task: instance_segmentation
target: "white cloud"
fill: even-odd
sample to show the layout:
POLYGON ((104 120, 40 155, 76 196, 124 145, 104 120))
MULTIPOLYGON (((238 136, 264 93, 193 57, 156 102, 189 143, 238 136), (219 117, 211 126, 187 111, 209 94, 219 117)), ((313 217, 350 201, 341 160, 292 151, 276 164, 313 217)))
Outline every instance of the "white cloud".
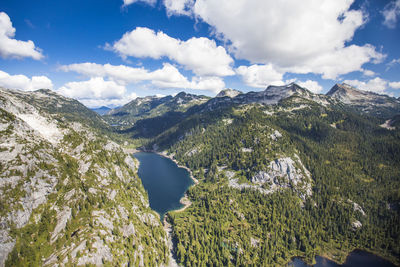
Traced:
POLYGON ((14 89, 29 91, 40 89, 52 89, 53 87, 52 81, 47 77, 45 76, 32 76, 32 78, 30 78, 24 75, 11 75, 5 72, 0 70, 0 86, 7 88, 14 89))
POLYGON ((283 73, 276 70, 274 68, 271 64, 268 65, 261 65, 241 66, 236 69, 236 73, 242 76, 242 79, 247 86, 259 88, 265 88, 269 85, 273 84, 274 85, 282 85, 285 83, 282 81, 283 73))
POLYGON ((322 86, 316 81, 310 80, 308 80, 304 82, 298 81, 297 82, 298 85, 307 89, 314 93, 318 94, 319 93, 323 90, 322 86))
POLYGON ((376 63, 382 61, 384 55, 376 51, 372 45, 346 45, 347 42, 351 41, 356 30, 366 22, 365 15, 360 10, 349 10, 354 0, 323 0, 319 1, 311 0, 300 1, 296 0, 279 1, 273 0, 256 0, 240 1, 222 0, 218 1, 212 0, 197 0, 192 10, 195 16, 203 20, 214 28, 215 35, 229 43, 229 50, 239 59, 245 59, 258 64, 273 64, 276 69, 296 73, 315 73, 322 74, 324 78, 334 79, 339 75, 355 71, 362 71, 362 64, 369 62, 376 63))
POLYGON ((136 93, 128 93, 125 86, 119 84, 113 81, 105 80, 101 77, 93 77, 86 81, 74 82, 69 82, 57 90, 57 92, 67 97, 73 98, 78 100, 88 107, 111 106, 119 106, 124 104, 135 98, 136 98, 136 93))
POLYGON ((0 11, 0 56, 4 58, 21 58, 30 57, 36 60, 39 60, 43 58, 43 56, 40 49, 36 47, 34 43, 30 40, 24 41, 14 39, 16 29, 12 25, 10 18, 6 13, 0 11))
POLYGON ((123 105, 129 102, 137 97, 136 93, 132 93, 122 98, 110 99, 79 99, 79 101, 89 108, 95 108, 103 106, 112 107, 122 106, 123 105))
POLYGON ((370 70, 366 69, 364 69, 363 72, 364 75, 367 76, 375 76, 376 74, 376 73, 370 70))
POLYGON ((396 89, 400 89, 400 82, 390 82, 389 85, 391 88, 396 89))
POLYGON ((123 65, 113 65, 107 64, 103 65, 99 64, 86 62, 87 63, 81 63, 66 65, 61 66, 59 69, 67 72, 72 71, 82 74, 89 77, 106 77, 119 83, 120 84, 134 83, 149 79, 148 78, 149 72, 145 69, 143 67, 139 68, 135 68, 123 65))
POLYGON ((357 80, 346 80, 343 82, 362 90, 369 91, 377 93, 384 93, 388 86, 388 82, 385 80, 378 77, 375 78, 370 80, 366 82, 357 80))
POLYGON ((156 4, 157 0, 123 0, 124 6, 127 6, 134 3, 138 2, 142 2, 150 5, 153 6, 156 4))
POLYGON ((106 81, 101 77, 96 77, 89 80, 78 82, 71 82, 67 83, 58 90, 60 93, 68 97, 80 99, 116 99, 120 98, 124 96, 126 92, 126 86, 120 85, 113 81, 106 81))
POLYGON ((145 81, 150 81, 154 86, 162 88, 177 88, 184 89, 207 90, 215 92, 224 88, 226 83, 219 77, 212 76, 202 77, 193 77, 190 82, 185 76, 180 73, 178 69, 169 63, 165 63, 162 68, 151 72, 143 68, 135 68, 123 65, 118 66, 107 64, 103 65, 94 63, 81 63, 79 64, 74 64, 62 66, 59 68, 64 71, 73 71, 92 78, 99 77, 107 77, 109 80, 121 85, 125 85, 145 81))
POLYGON ((149 79, 153 85, 162 88, 178 88, 183 89, 206 90, 211 91, 215 93, 225 88, 225 84, 223 80, 219 77, 195 77, 190 81, 184 76, 173 66, 169 64, 164 64, 164 67, 161 69, 153 72, 149 74, 149 79))
POLYGON ((164 0, 164 3, 167 13, 168 16, 175 15, 188 15, 188 16, 192 14, 192 11, 191 11, 194 4, 194 0, 164 0))
POLYGON ((391 61, 385 65, 387 65, 386 71, 398 64, 400 64, 400 58, 398 59, 392 59, 392 61, 391 61))
POLYGON ((383 16, 384 16, 384 20, 383 24, 389 28, 393 29, 396 28, 397 21, 399 16, 400 16, 400 0, 395 0, 397 1, 393 1, 387 4, 382 12, 383 16))
POLYGON ((115 42, 112 46, 107 43, 106 48, 114 51, 124 58, 129 56, 141 58, 149 57, 150 58, 159 59, 163 57, 167 57, 171 60, 176 62, 200 76, 224 76, 233 75, 234 73, 231 67, 233 60, 227 53, 224 47, 216 45, 215 41, 204 37, 196 38, 194 37, 186 41, 182 41, 171 37, 160 31, 156 33, 152 30, 147 28, 139 27, 132 31, 125 33, 121 39, 115 42))

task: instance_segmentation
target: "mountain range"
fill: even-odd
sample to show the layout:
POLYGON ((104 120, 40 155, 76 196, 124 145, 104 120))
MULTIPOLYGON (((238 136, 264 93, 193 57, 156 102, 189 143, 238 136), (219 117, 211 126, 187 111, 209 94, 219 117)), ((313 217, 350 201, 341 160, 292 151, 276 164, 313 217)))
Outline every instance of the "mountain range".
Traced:
POLYGON ((400 99, 359 90, 346 84, 337 84, 325 95, 313 93, 294 83, 283 86, 269 86, 264 91, 244 93, 233 89, 225 89, 213 98, 181 92, 175 96, 138 98, 121 107, 109 110, 102 116, 72 99, 61 96, 50 90, 26 92, 0 88, 0 191, 0 266, 99 265, 167 265, 169 256, 167 237, 157 214, 149 208, 147 195, 137 174, 138 162, 127 153, 127 144, 133 144, 139 149, 163 153, 189 169, 200 182, 186 192, 191 205, 181 212, 169 212, 167 218, 172 227, 172 236, 175 243, 174 254, 179 264, 186 266, 259 266, 284 265, 296 256, 311 264, 317 254, 342 263, 350 251, 357 249, 370 251, 399 264, 400 218, 400 99))
POLYGON ((237 90, 231 89, 222 90, 215 98, 211 98, 189 94, 182 92, 173 97, 169 96, 161 98, 153 97, 138 98, 119 108, 114 109, 103 118, 111 124, 132 127, 136 121, 141 119, 158 117, 170 112, 177 112, 182 113, 186 111, 193 112, 199 112, 198 106, 211 109, 234 104, 249 104, 256 103, 266 105, 276 105, 282 100, 295 95, 320 103, 329 104, 340 104, 353 109, 359 112, 376 115, 382 118, 390 118, 399 113, 400 107, 400 100, 386 95, 382 95, 371 92, 359 90, 346 84, 336 84, 332 88, 326 95, 315 94, 306 89, 294 83, 291 84, 283 86, 269 86, 264 91, 256 92, 243 93, 237 90))

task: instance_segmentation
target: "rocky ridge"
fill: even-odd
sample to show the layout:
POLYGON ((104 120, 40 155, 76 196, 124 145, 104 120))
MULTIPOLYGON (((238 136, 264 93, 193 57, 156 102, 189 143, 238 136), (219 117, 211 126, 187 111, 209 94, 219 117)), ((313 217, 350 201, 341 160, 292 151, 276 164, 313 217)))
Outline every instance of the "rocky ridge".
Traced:
POLYGON ((246 183, 239 183, 233 172, 228 171, 227 175, 229 179, 229 186, 238 189, 249 189, 256 190, 264 194, 270 194, 282 189, 290 189, 298 193, 299 197, 303 200, 312 195, 312 181, 310 172, 306 169, 297 155, 294 155, 295 161, 290 157, 279 158, 273 161, 271 161, 267 169, 257 172, 251 179, 252 184, 246 183))
POLYGON ((70 264, 83 265, 89 264, 100 265, 109 262, 120 265, 131 264, 144 266, 150 263, 160 265, 167 261, 167 240, 158 217, 149 207, 147 196, 137 175, 137 164, 131 156, 124 153, 120 146, 100 134, 87 125, 80 122, 66 119, 56 113, 47 113, 45 103, 62 104, 69 100, 48 91, 24 92, 2 89, 0 91, 0 173, 0 266, 9 265, 27 265, 62 266, 70 264), (32 99, 29 103, 25 99, 32 99))
POLYGON ((381 116, 387 118, 397 115, 400 111, 400 101, 396 98, 367 91, 359 90, 347 84, 343 83, 334 85, 331 89, 326 95, 344 104, 352 107, 364 113, 381 116))

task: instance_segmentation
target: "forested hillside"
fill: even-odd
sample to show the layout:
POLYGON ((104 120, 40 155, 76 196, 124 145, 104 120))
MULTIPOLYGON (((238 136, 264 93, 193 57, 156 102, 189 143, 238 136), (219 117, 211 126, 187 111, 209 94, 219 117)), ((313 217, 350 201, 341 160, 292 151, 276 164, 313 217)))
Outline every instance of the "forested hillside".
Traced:
POLYGON ((150 142, 148 148, 163 150, 191 169, 201 182, 187 193, 193 204, 183 212, 169 214, 174 228, 174 235, 177 241, 177 254, 181 263, 188 266, 205 266, 212 263, 217 266, 236 265, 283 265, 294 256, 301 256, 311 263, 316 255, 323 255, 340 262, 344 260, 348 252, 356 248, 365 249, 390 259, 398 264, 400 233, 399 207, 400 195, 400 131, 395 128, 388 129, 381 126, 385 119, 352 111, 349 107, 337 102, 314 101, 310 98, 297 94, 281 99, 277 105, 245 104, 232 104, 188 116, 181 122, 169 128, 150 142))
POLYGON ((167 96, 163 97, 151 96, 135 99, 121 107, 111 110, 103 117, 109 124, 118 129, 123 129, 127 132, 131 132, 130 128, 134 126, 135 122, 142 119, 152 118, 161 116, 167 113, 170 115, 183 113, 191 107, 197 105, 201 104, 207 101, 209 97, 190 94, 183 92, 181 92, 174 96, 167 96))

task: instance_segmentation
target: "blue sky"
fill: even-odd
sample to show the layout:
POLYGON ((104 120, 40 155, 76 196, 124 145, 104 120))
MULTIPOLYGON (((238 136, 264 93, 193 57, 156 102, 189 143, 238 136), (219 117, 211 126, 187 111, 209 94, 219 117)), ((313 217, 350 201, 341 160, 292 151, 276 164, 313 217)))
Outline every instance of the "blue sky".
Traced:
POLYGON ((234 88, 245 92, 263 90, 270 84, 280 85, 295 82, 317 93, 325 93, 336 83, 346 82, 360 89, 400 97, 400 0, 383 1, 347 0, 290 0, 286 1, 264 0, 149 0, 57 1, 53 0, 31 1, 2 0, 0 4, 0 86, 24 90, 33 90, 45 87, 74 98, 91 107, 121 105, 138 96, 174 94, 181 91, 213 96, 223 88, 234 88))

